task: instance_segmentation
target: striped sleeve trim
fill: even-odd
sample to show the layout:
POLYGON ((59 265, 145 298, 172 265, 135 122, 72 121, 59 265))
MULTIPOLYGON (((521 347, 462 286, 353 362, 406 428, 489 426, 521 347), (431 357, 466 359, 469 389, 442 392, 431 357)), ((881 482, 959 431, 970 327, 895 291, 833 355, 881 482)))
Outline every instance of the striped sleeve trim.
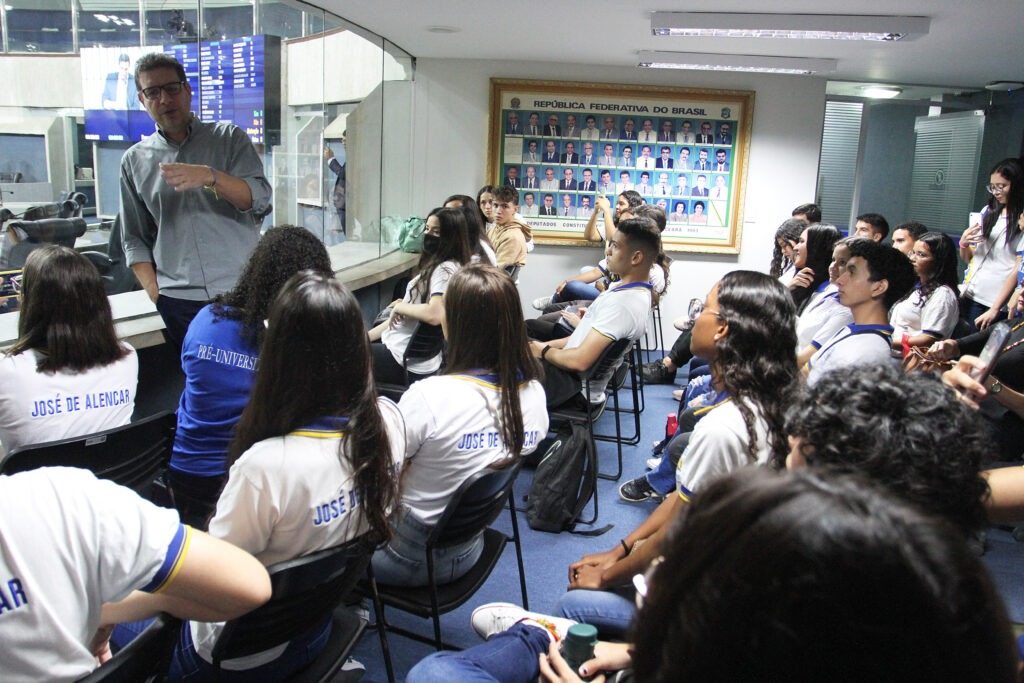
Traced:
POLYGON ((687 503, 691 502, 692 492, 680 485, 676 487, 681 500, 687 503))
POLYGON ((815 340, 812 340, 810 344, 816 349, 820 349, 822 346, 822 344, 815 340))
POLYGON ((192 536, 192 528, 180 523, 178 529, 168 546, 164 561, 151 581, 140 590, 151 593, 158 593, 173 581, 180 569, 189 547, 192 536))
POLYGON ((921 330, 921 334, 928 336, 934 339, 943 339, 944 335, 940 332, 935 331, 931 330, 921 330))

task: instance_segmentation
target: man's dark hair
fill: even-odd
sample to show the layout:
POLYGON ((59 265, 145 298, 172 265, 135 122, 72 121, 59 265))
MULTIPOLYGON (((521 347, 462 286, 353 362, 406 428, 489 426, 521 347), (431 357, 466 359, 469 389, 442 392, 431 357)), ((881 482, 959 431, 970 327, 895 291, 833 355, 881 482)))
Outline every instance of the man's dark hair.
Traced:
POLYGON ((666 229, 666 215, 664 209, 656 205, 642 204, 631 211, 637 218, 646 218, 652 221, 660 234, 666 229))
POLYGON ((149 53, 138 59, 136 63, 134 74, 137 89, 141 89, 139 82, 139 75, 145 72, 158 69, 174 69, 180 82, 181 81, 188 82, 183 65, 174 58, 162 53, 149 53))
POLYGON ((909 292, 917 280, 914 268, 906 256, 891 246, 882 244, 867 238, 855 238, 849 240, 847 245, 851 259, 855 257, 862 257, 867 264, 870 281, 875 282, 886 280, 888 285, 882 301, 887 310, 909 292))
POLYGON ((904 374, 890 366, 868 366, 825 373, 813 386, 807 388, 786 414, 786 433, 800 440, 800 451, 811 467, 827 467, 832 471, 860 473, 906 500, 947 519, 966 535, 988 524, 983 501, 990 489, 979 473, 987 457, 989 441, 981 422, 934 376, 924 373, 904 374))
POLYGON ((888 236, 890 228, 887 220, 882 215, 875 213, 865 213, 856 217, 856 221, 862 221, 872 226, 875 233, 880 233, 882 239, 888 236))
POLYGON ((647 262, 653 265, 658 254, 661 250, 661 239, 655 223, 651 218, 631 218, 619 222, 616 233, 625 236, 629 248, 642 251, 647 262))
POLYGON ((495 189, 492 193, 495 198, 501 201, 509 202, 514 205, 518 205, 519 199, 519 193, 514 187, 508 186, 503 186, 495 189))
POLYGON ((900 230, 905 230, 916 241, 923 235, 928 232, 928 228, 922 223, 915 221, 908 221, 898 225, 894 228, 894 232, 900 230))
POLYGON ((791 215, 793 216, 802 215, 806 216, 808 223, 820 223, 822 218, 821 208, 817 205, 813 203, 805 203, 807 204, 802 204, 792 210, 791 215))

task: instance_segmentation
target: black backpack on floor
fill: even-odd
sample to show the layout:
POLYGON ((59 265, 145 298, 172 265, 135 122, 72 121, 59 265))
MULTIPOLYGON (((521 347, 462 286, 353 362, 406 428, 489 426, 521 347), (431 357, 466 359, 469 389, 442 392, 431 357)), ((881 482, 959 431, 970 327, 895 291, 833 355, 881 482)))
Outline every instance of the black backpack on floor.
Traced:
POLYGON ((581 514, 595 493, 596 481, 596 454, 586 426, 576 422, 567 422, 558 431, 553 442, 537 464, 527 500, 526 513, 528 524, 534 530, 558 533, 565 530, 573 530, 581 514))

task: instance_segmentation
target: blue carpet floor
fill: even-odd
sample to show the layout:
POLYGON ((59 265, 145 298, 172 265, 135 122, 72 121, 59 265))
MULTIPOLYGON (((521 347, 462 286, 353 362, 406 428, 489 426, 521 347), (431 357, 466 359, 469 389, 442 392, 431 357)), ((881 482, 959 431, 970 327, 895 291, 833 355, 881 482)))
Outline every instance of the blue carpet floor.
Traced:
MULTIPOLYGON (((530 609, 548 613, 566 589, 568 565, 585 554, 609 549, 646 518, 656 503, 631 504, 623 501, 617 495, 618 482, 600 480, 598 489, 599 518, 595 526, 614 525, 606 534, 596 537, 538 532, 528 528, 523 513, 519 515, 530 609)), ((474 607, 492 601, 521 602, 514 549, 507 548, 496 569, 482 589, 463 607, 442 617, 442 632, 447 642, 463 648, 480 642, 468 623, 474 607)), ((989 533, 985 560, 1003 595, 1013 621, 1024 624, 1024 545, 1015 541, 1007 529, 992 529, 989 533)), ((623 448, 624 473, 621 482, 643 473, 653 443, 663 436, 667 414, 676 412, 678 405, 671 396, 672 387, 664 384, 645 387, 646 406, 642 416, 642 437, 639 445, 623 448)), ((387 681, 377 633, 368 629, 352 655, 366 666, 365 682, 372 683, 387 681)), ((406 673, 415 663, 432 652, 433 648, 391 633, 389 641, 397 679, 402 681, 406 673)), ((430 621, 388 610, 388 620, 427 635, 433 633, 430 621)), ((615 465, 615 445, 599 441, 598 449, 603 471, 612 471, 615 465)), ((524 469, 516 485, 517 501, 526 493, 533 476, 532 469, 524 469)), ((598 425, 599 433, 610 433, 613 429, 610 415, 604 415, 598 425)), ((495 525, 510 534, 509 516, 504 514, 495 525)))

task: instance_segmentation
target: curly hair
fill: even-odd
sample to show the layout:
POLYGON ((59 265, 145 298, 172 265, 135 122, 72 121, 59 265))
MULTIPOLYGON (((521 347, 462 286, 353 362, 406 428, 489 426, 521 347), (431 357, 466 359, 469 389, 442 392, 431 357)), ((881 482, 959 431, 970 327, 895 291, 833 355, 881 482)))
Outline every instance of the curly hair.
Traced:
POLYGON ((808 223, 801 219, 791 218, 784 221, 776 231, 774 239, 774 247, 769 274, 777 279, 792 263, 790 259, 786 257, 779 245, 780 240, 789 243, 795 242, 807 227, 808 223))
POLYGON ((362 313, 352 292, 331 276, 304 270, 288 280, 270 308, 267 335, 250 398, 238 423, 237 432, 228 452, 231 465, 257 442, 285 435, 319 418, 336 416, 348 418, 343 441, 339 444, 338 457, 348 463, 354 475, 356 493, 369 528, 373 546, 390 537, 389 515, 398 507, 398 478, 395 474, 390 446, 373 379, 369 342, 362 313))
POLYGON ((937 378, 925 373, 903 374, 891 366, 849 368, 824 374, 813 386, 806 389, 786 414, 786 433, 800 440, 800 453, 810 466, 863 474, 899 496, 950 521, 966 534, 982 528, 988 523, 984 503, 990 491, 987 482, 978 474, 989 450, 989 439, 981 423, 937 378))
POLYGON ((333 270, 326 249, 320 239, 304 228, 288 225, 270 228, 260 239, 244 267, 234 288, 213 300, 213 313, 217 318, 243 321, 243 339, 255 348, 259 347, 265 335, 265 325, 270 305, 287 280, 296 273, 303 270, 312 270, 327 277, 333 277, 333 270))
POLYGON ((728 333, 716 342, 716 357, 711 372, 734 399, 743 417, 749 438, 748 451, 752 459, 756 459, 757 439, 754 414, 748 403, 758 407, 768 427, 770 449, 774 452, 786 445, 786 438, 783 429, 783 412, 795 390, 797 382, 795 312, 791 297, 784 286, 766 274, 749 271, 734 271, 725 275, 718 284, 718 318, 728 323, 728 333))
POLYGON ((664 558, 648 581, 648 591, 631 633, 635 679, 650 683, 808 680, 833 681, 973 680, 1006 682, 1016 680, 1017 654, 1006 610, 984 566, 949 525, 853 475, 827 475, 809 470, 784 475, 760 468, 745 468, 712 483, 696 495, 678 519, 664 546, 664 558))

